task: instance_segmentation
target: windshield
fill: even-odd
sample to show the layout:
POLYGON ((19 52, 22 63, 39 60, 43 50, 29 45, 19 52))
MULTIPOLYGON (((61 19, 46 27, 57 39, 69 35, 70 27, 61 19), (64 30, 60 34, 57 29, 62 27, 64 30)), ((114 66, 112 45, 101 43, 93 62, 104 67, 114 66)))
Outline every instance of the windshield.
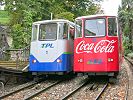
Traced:
POLYGON ((111 36, 117 36, 117 25, 116 18, 108 18, 108 35, 111 36))
POLYGON ((68 39, 68 27, 69 27, 67 23, 60 23, 59 26, 59 39, 68 39))
POLYGON ((82 37, 82 20, 76 20, 76 27, 75 25, 76 30, 75 34, 75 38, 82 37))
POLYGON ((49 23, 45 24, 41 24, 39 28, 39 40, 56 40, 57 34, 57 24, 55 23, 49 23))
POLYGON ((33 25, 32 28, 32 41, 38 40, 37 39, 37 32, 38 26, 37 25, 33 25))
POLYGON ((85 37, 96 36, 105 36, 105 19, 101 18, 102 19, 90 19, 85 21, 85 37))

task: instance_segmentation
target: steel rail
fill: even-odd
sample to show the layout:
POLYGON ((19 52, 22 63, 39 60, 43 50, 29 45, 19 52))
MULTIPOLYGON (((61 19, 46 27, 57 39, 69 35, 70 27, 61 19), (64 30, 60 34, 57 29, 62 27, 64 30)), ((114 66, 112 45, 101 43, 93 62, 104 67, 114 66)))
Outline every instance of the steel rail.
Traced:
POLYGON ((126 84, 126 87, 125 96, 124 100, 128 100, 128 95, 129 83, 129 78, 128 80, 128 84, 126 84))
MULTIPOLYGON (((124 100, 128 100, 128 95, 129 89, 128 91, 129 87, 129 78, 128 79, 128 84, 126 86, 126 90, 125 95, 126 93, 124 100)), ((128 61, 133 67, 133 63, 129 57, 124 56, 125 60, 128 61)), ((133 71, 133 68, 129 67, 132 69, 133 71)), ((129 75, 127 76, 129 77, 129 75)), ((125 67, 125 64, 124 65, 125 67)))
POLYGON ((133 63, 129 57, 125 57, 124 55, 124 57, 133 67, 133 63))
POLYGON ((24 85, 24 86, 16 90, 9 92, 7 94, 0 96, 0 100, 5 98, 11 95, 19 92, 27 88, 39 83, 39 82, 32 81, 27 83, 25 83, 26 85, 22 84, 22 85, 24 85), (30 83, 29 85, 28 83, 30 83), (27 85, 28 84, 28 85, 27 85))
POLYGON ((104 92, 108 85, 108 81, 104 86, 101 91, 97 96, 95 99, 95 100, 99 100, 99 99, 104 92))
POLYGON ((62 82, 62 80, 57 82, 56 82, 45 88, 41 89, 38 91, 29 96, 24 98, 24 100, 29 100, 40 94, 45 91, 58 84, 62 82))
POLYGON ((88 90, 93 90, 93 85, 94 87, 95 83, 92 83, 90 87, 86 89, 86 93, 88 90))
MULTIPOLYGON (((67 94, 66 96, 61 99, 62 100, 66 100, 67 99, 74 94, 79 90, 88 84, 88 81, 87 81, 85 82, 84 82, 72 91, 67 94)), ((95 83, 91 84, 92 85, 88 88, 90 89, 94 84, 95 83)))

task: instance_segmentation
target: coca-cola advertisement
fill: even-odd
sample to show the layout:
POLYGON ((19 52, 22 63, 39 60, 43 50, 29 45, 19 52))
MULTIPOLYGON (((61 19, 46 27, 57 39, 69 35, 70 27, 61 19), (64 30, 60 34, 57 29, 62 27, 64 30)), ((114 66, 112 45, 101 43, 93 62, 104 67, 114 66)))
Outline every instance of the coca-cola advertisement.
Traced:
POLYGON ((114 46, 116 42, 115 40, 102 40, 96 43, 88 43, 83 40, 77 44, 76 48, 76 52, 77 54, 84 53, 104 53, 102 52, 107 53, 112 53, 114 50, 114 46))
POLYGON ((122 43, 119 30, 116 28, 119 28, 117 21, 117 17, 113 16, 99 16, 95 15, 93 16, 85 16, 77 18, 76 22, 77 26, 77 29, 75 33, 74 46, 74 72, 86 74, 90 75, 94 74, 94 75, 98 74, 103 74, 110 75, 111 72, 112 76, 116 74, 119 70, 121 63, 121 51, 122 43))

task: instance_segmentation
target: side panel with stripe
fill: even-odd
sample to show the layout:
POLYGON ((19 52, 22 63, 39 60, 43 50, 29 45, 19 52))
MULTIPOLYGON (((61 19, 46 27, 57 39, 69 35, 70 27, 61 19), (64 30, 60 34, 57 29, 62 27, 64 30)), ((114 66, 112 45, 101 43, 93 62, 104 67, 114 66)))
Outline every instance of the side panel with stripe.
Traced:
POLYGON ((40 41, 32 42, 31 45, 30 62, 29 72, 30 71, 68 71, 72 70, 73 62, 73 46, 72 46, 73 44, 71 40, 58 40, 54 41, 40 41), (57 63, 57 59, 61 59, 62 61, 61 63, 57 63), (37 60, 37 62, 33 64, 32 62, 33 60, 37 60))
POLYGON ((66 54, 63 54, 57 58, 54 62, 40 62, 32 55, 30 55, 30 59, 32 60, 33 59, 38 61, 36 63, 32 63, 32 61, 30 61, 30 64, 29 71, 44 71, 42 72, 46 71, 44 72, 54 71, 52 72, 59 71, 72 71, 72 56, 74 55, 69 53, 69 54, 64 53, 66 54), (58 59, 59 59, 63 62, 58 63, 57 60, 58 59))

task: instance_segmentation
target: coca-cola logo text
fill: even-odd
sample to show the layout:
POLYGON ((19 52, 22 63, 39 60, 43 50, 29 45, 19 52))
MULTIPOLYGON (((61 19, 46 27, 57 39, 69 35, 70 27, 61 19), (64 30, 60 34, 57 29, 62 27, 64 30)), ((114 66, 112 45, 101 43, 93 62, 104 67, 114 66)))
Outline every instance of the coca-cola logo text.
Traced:
POLYGON ((109 41, 110 40, 102 40, 95 44, 96 43, 85 43, 84 39, 83 41, 80 42, 76 47, 76 53, 78 54, 86 52, 87 53, 94 53, 92 52, 97 53, 104 53, 102 52, 107 53, 112 53, 114 50, 114 43, 117 41, 113 40, 109 41))

